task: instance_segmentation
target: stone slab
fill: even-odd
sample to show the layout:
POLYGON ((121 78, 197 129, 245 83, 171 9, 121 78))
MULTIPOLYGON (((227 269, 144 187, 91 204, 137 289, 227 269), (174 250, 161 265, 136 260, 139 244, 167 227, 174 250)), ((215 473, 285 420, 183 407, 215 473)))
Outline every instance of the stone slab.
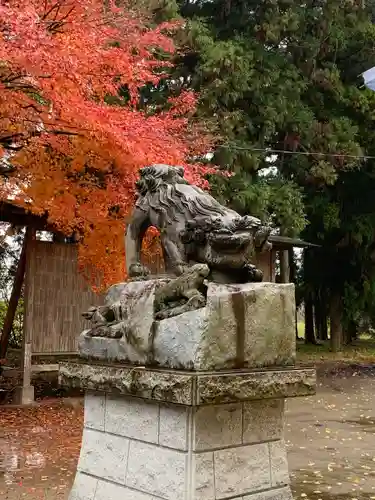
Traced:
POLYGON ((286 487, 279 489, 274 489, 270 490, 241 497, 241 500, 293 500, 292 493, 290 487, 286 487))
POLYGON ((78 468, 80 472, 86 473, 125 485, 127 465, 128 465, 129 445, 129 440, 123 437, 84 428, 78 468))
POLYGON ((215 496, 216 500, 222 500, 249 493, 259 490, 264 490, 271 487, 271 481, 269 455, 269 450, 267 444, 259 444, 246 446, 229 449, 219 450, 214 452, 215 496))
POLYGON ((119 398, 108 395, 106 399, 105 422, 105 430, 110 433, 151 443, 158 443, 159 411, 158 405, 151 402, 146 402, 140 399, 134 398, 119 398))
POLYGON ((159 500, 158 498, 151 495, 136 491, 120 485, 109 483, 105 481, 99 480, 97 489, 93 500, 159 500))
POLYGON ((104 432, 105 428, 105 399, 103 396, 96 393, 87 392, 85 395, 84 413, 85 427, 104 432))
POLYGON ((316 370, 311 368, 292 368, 288 369, 255 371, 249 370, 237 370, 218 372, 192 372, 173 370, 162 370, 124 366, 66 362, 60 364, 59 373, 59 381, 61 385, 74 388, 139 397, 148 400, 192 406, 198 406, 210 404, 229 403, 265 399, 274 399, 304 396, 315 394, 316 386, 316 370))
POLYGON ((242 444, 242 403, 229 403, 231 404, 203 406, 197 408, 194 415, 194 423, 193 446, 193 450, 207 450, 236 446, 242 444))
POLYGON ((136 490, 169 500, 183 499, 186 490, 185 475, 187 461, 187 457, 185 453, 151 445, 145 443, 132 441, 130 445, 128 466, 126 480, 126 485, 136 490))
POLYGON ((273 487, 279 486, 283 486, 289 484, 289 474, 287 456, 285 444, 283 440, 268 443, 270 450, 271 476, 271 482, 273 487))
POLYGON ((74 483, 72 489, 70 493, 69 500, 93 500, 98 486, 99 479, 95 477, 86 474, 82 472, 77 472, 75 478, 74 483))
POLYGON ((297 397, 315 394, 316 388, 316 373, 315 369, 309 369, 296 369, 272 370, 224 373, 218 373, 197 377, 197 405, 227 403, 238 401, 249 401, 253 400, 297 397))
POLYGON ((81 357, 100 361, 128 363, 137 365, 200 371, 245 368, 260 368, 276 366, 292 366, 295 362, 296 349, 295 332, 295 293, 293 284, 258 283, 234 284, 208 283, 206 307, 201 308, 159 321, 154 321, 154 307, 155 287, 164 281, 160 279, 140 282, 121 283, 112 287, 107 294, 106 304, 121 312, 121 317, 126 318, 126 335, 119 339, 87 336, 87 330, 79 336, 78 349, 81 357))
POLYGON ((267 400, 252 401, 243 403, 243 443, 249 443, 276 440, 280 440, 283 434, 284 426, 284 399, 265 399, 267 400))
POLYGON ((160 404, 160 413, 159 417, 160 421, 159 426, 159 445, 184 451, 188 449, 189 428, 190 420, 189 418, 191 409, 185 406, 160 404))

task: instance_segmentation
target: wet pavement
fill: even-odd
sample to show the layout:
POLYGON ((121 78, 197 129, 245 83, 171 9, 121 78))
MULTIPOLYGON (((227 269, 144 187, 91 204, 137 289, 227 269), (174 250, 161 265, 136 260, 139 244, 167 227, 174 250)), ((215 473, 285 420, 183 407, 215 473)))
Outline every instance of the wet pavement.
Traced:
MULTIPOLYGON (((287 405, 286 438, 294 498, 304 500, 375 500, 375 377, 350 376, 346 378, 328 379, 320 385, 317 396, 301 399, 289 400, 287 405)), ((67 500, 74 475, 80 446, 82 423, 82 406, 76 403, 54 405, 46 403, 39 407, 26 409, 11 409, 0 406, 0 498, 6 500, 41 500, 67 500)))
POLYGON ((80 404, 56 405, 44 404, 40 407, 19 409, 6 409, 0 406, 0 500, 16 500, 20 499, 35 500, 62 500, 67 498, 73 479, 80 448, 82 429, 82 405, 80 404))
POLYGON ((286 438, 290 470, 295 499, 314 500, 375 500, 375 379, 356 375, 345 378, 328 379, 319 386, 317 395, 309 398, 289 400, 287 405, 286 428, 286 438))

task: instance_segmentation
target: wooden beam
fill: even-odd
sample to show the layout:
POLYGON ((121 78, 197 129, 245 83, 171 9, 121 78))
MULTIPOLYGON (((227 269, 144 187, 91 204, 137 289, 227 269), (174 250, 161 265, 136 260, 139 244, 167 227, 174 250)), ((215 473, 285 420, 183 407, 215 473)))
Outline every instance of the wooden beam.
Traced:
POLYGON ((33 214, 21 207, 16 206, 6 202, 0 202, 0 221, 9 223, 15 226, 30 226, 38 230, 52 230, 48 228, 47 215, 39 216, 33 214))

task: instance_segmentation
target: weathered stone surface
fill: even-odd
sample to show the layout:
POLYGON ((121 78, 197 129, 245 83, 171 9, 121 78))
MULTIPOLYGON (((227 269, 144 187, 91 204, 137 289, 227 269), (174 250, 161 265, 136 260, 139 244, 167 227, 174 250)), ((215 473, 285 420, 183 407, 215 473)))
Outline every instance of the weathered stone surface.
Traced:
POLYGON ((169 405, 161 404, 160 407, 159 440, 160 445, 180 450, 188 450, 189 425, 191 409, 183 406, 169 405))
POLYGON ((189 370, 196 369, 199 364, 198 356, 202 333, 206 329, 208 320, 207 315, 207 307, 169 318, 156 323, 152 355, 152 364, 158 365, 162 367, 178 369, 185 369, 189 370))
POLYGON ((245 367, 254 367, 277 366, 294 364, 296 352, 295 333, 295 293, 293 284, 257 283, 245 285, 246 291, 242 292, 246 297, 245 302, 244 355, 245 367))
POLYGON ((127 397, 119 398, 108 394, 106 403, 105 422, 105 430, 110 433, 122 436, 136 439, 152 443, 158 443, 159 415, 159 409, 157 404, 140 399, 127 397))
POLYGON ((293 364, 295 359, 295 317, 294 284, 254 283, 232 285, 208 284, 206 306, 201 308, 159 321, 154 321, 154 303, 156 286, 161 284, 166 280, 151 280, 143 282, 132 282, 112 287, 108 293, 107 302, 114 299, 113 308, 118 316, 128 318, 123 322, 125 332, 121 338, 91 337, 86 330, 81 335, 79 341, 79 352, 83 358, 107 361, 119 361, 140 365, 201 371, 240 368, 255 368, 273 366, 287 366, 293 364))
POLYGON ((209 406, 199 407, 196 411, 194 417, 194 443, 193 441, 194 450, 207 450, 239 445, 242 443, 242 403, 234 403, 225 405, 209 406))
MULTIPOLYGON (((213 283, 208 287, 206 308, 207 310, 208 322, 207 326, 201 333, 201 338, 197 356, 199 369, 212 370, 240 367, 242 363, 241 359, 242 355, 239 351, 239 344, 242 343, 240 337, 245 326, 243 318, 236 317, 236 313, 232 299, 234 286, 218 285, 213 283)), ((243 285, 237 286, 242 289, 243 285)))
POLYGON ((94 497, 90 497, 90 500, 158 500, 157 498, 151 495, 142 493, 119 485, 100 480, 99 480, 97 489, 94 497))
POLYGON ((243 406, 243 442, 246 443, 258 442, 281 439, 283 433, 284 421, 284 399, 272 399, 270 400, 265 400, 245 402, 243 406))
POLYGON ((269 443, 270 450, 271 472, 271 482, 273 487, 289 484, 289 477, 288 464, 285 444, 283 440, 282 440, 269 443))
POLYGON ((82 363, 61 363, 59 373, 60 384, 70 387, 134 396, 155 401, 177 403, 189 406, 194 406, 266 399, 275 399, 311 395, 315 393, 316 385, 316 369, 289 369, 254 371, 234 371, 206 373, 148 369, 136 367, 129 368, 120 366, 97 365, 82 363))
POLYGON ((116 482, 116 483, 125 484, 129 447, 129 440, 121 437, 85 428, 83 432, 82 444, 78 470, 90 474, 116 482))
POLYGON ((184 498, 185 484, 186 457, 184 453, 139 442, 132 441, 130 446, 126 485, 142 492, 149 493, 162 498, 173 500, 180 498, 184 498))
POLYGON ((243 496, 241 500, 293 500, 293 496, 289 487, 285 487, 280 489, 274 489, 266 491, 259 493, 243 496))
POLYGON ((106 305, 110 306, 115 312, 116 320, 119 321, 119 317, 127 319, 123 326, 126 331, 121 338, 92 337, 87 329, 80 335, 78 345, 79 354, 84 358, 91 358, 112 361, 126 361, 135 364, 145 364, 151 348, 151 334, 154 321, 154 310, 155 288, 161 284, 163 280, 155 279, 155 280, 127 282, 112 286, 109 290, 106 297, 106 305))
POLYGON ((194 500, 211 500, 215 499, 214 469, 214 459, 213 452, 204 452, 206 453, 194 454, 193 457, 193 474, 194 482, 193 486, 194 490, 194 500))
POLYGON ((226 374, 205 375, 197 378, 197 396, 196 405, 226 403, 237 401, 246 401, 262 399, 269 399, 295 397, 315 394, 316 388, 316 373, 315 369, 287 369, 274 371, 272 370, 267 370, 256 372, 234 372, 226 374))
POLYGON ((215 474, 215 499, 220 500, 253 492, 257 490, 267 489, 271 487, 269 452, 267 444, 252 445, 216 451, 214 452, 215 474))
POLYGON ((155 371, 134 367, 128 367, 87 364, 85 363, 61 363, 59 371, 59 381, 61 385, 88 390, 92 390, 140 397, 151 400, 178 403, 189 405, 193 405, 193 387, 192 389, 193 378, 193 374, 163 371, 155 371))
POLYGON ((91 392, 87 392, 85 395, 84 418, 86 427, 101 431, 104 431, 105 411, 106 398, 105 394, 100 394, 91 392))
POLYGON ((69 500, 93 500, 95 495, 96 490, 98 485, 98 479, 81 472, 77 472, 72 489, 70 493, 69 500))

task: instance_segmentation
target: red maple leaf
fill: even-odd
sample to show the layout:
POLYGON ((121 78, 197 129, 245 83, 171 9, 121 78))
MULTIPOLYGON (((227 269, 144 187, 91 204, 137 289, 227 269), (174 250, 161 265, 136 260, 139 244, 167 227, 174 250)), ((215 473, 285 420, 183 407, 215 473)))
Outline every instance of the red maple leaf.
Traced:
POLYGON ((49 220, 66 235, 76 230, 80 235, 80 264, 95 282, 98 276, 104 286, 124 277, 123 238, 124 218, 133 204, 134 184, 139 168, 154 162, 185 165, 187 178, 196 183, 202 183, 203 166, 192 166, 186 163, 187 156, 206 150, 209 138, 190 125, 189 118, 194 111, 197 96, 188 90, 172 100, 169 111, 150 114, 139 108, 139 89, 148 82, 157 83, 170 63, 160 61, 156 56, 156 48, 170 54, 175 49, 169 34, 176 26, 166 23, 153 29, 148 28, 146 13, 132 10, 130 6, 116 7, 112 0, 105 8, 103 0, 8 0, 0 4, 0 145, 15 152, 11 160, 16 169, 9 180, 0 182, 0 200, 16 194, 15 202, 26 206, 37 214, 48 212, 49 220), (127 100, 119 105, 108 105, 108 96, 118 96, 119 87, 127 90, 127 100))

